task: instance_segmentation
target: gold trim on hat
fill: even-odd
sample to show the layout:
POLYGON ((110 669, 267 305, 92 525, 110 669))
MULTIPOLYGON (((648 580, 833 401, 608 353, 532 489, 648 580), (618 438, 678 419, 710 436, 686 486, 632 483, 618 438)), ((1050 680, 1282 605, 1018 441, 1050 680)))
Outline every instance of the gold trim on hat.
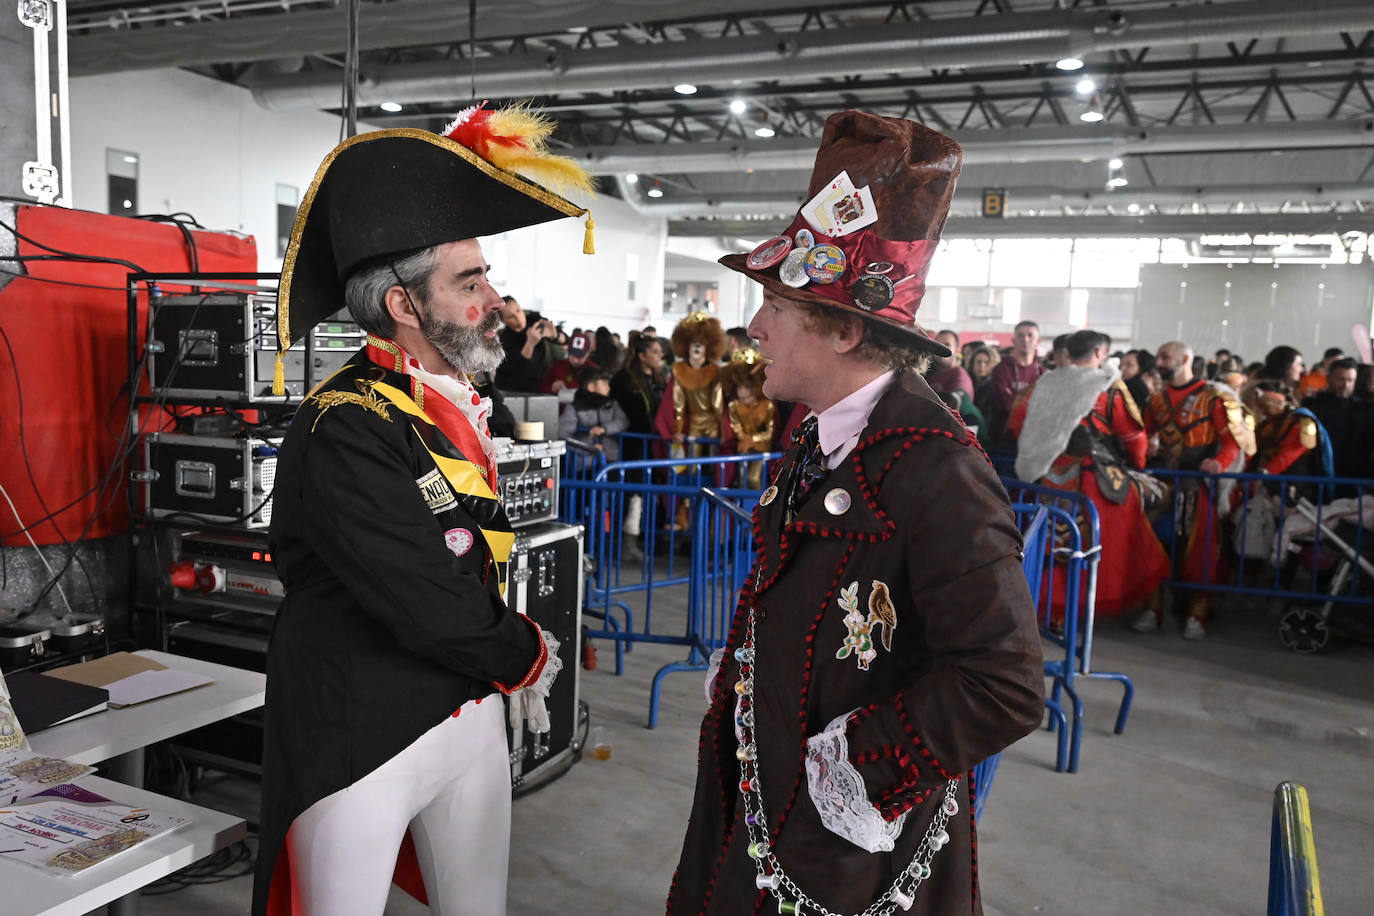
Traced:
POLYGON ((289 319, 290 286, 299 249, 299 242, 319 188, 335 158, 345 150, 359 143, 386 138, 408 138, 431 143, 459 156, 488 176, 567 216, 580 217, 588 211, 522 177, 499 168, 465 146, 447 137, 420 128, 393 128, 356 135, 339 144, 323 160, 304 195, 296 216, 283 264, 278 290, 277 329, 279 359, 291 346, 289 319))

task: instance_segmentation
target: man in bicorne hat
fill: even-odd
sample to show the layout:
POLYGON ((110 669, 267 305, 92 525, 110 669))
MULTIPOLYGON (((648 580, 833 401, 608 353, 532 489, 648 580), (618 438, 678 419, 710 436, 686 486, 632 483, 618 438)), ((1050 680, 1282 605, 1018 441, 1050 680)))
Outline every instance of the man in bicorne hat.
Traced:
POLYGON ((710 707, 702 723, 695 803, 668 903, 669 913, 838 912, 979 913, 969 771, 1039 725, 1044 710, 1041 646, 1019 555, 1021 539, 1001 483, 974 439, 919 375, 929 355, 949 352, 916 327, 916 314, 963 155, 953 140, 913 122, 847 110, 827 119, 806 204, 783 236, 721 262, 764 284, 763 304, 748 328, 769 364, 763 393, 809 407, 794 444, 753 516, 758 554, 741 596, 718 670, 708 673, 710 707))
MULTIPOLYGON (((443 135, 415 129, 391 129, 356 136, 329 153, 303 200, 284 263, 277 310, 280 351, 344 305, 368 335, 365 348, 303 400, 281 449, 275 484, 270 546, 287 595, 277 613, 268 654, 260 847, 252 907, 255 914, 382 914, 393 877, 437 913, 505 914, 510 828, 510 776, 502 694, 508 695, 513 728, 525 717, 533 730, 548 731, 544 699, 559 668, 556 640, 504 602, 505 570, 515 540, 499 499, 487 401, 473 389, 469 374, 494 370, 504 355, 497 336, 501 298, 486 280, 488 268, 477 238, 586 211, 530 180, 550 126, 526 110, 469 110, 443 135), (513 149, 524 154, 519 175, 500 164, 513 149)), ((549 174, 564 175, 568 164, 548 157, 549 174)))

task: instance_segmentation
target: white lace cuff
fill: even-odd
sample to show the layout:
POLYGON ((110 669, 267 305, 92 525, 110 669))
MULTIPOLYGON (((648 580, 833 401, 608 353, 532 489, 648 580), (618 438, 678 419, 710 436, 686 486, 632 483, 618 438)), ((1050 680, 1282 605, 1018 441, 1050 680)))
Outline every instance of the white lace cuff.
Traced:
POLYGON ((539 676, 529 688, 542 698, 548 698, 552 685, 558 674, 563 669, 563 663, 558 653, 561 644, 549 630, 541 630, 541 635, 547 649, 547 658, 544 666, 539 676))
POLYGON ((823 731, 808 738, 805 763, 809 793, 825 828, 869 852, 891 852, 910 812, 905 812, 889 823, 885 820, 868 798, 863 778, 850 762, 846 726, 850 712, 833 719, 823 731))
POLYGON ((724 657, 725 651, 723 647, 715 650, 710 654, 704 685, 705 695, 708 703, 712 700, 714 684, 724 657))

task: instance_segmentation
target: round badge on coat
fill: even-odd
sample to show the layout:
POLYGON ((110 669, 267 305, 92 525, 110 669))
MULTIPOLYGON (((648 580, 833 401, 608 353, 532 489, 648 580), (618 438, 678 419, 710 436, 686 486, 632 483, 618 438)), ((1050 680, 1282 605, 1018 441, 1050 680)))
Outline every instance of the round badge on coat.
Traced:
POLYGON ((853 284, 850 291, 857 306, 866 311, 872 312, 887 307, 893 300, 895 293, 895 283, 886 276, 878 274, 865 274, 853 284))
POLYGON ((779 278, 786 285, 795 288, 805 287, 809 281, 808 271, 805 264, 805 259, 808 252, 794 249, 786 257, 779 268, 779 278))
POLYGON ((768 506, 776 497, 778 493, 778 489, 775 485, 771 485, 764 490, 758 503, 762 506, 768 506))
POLYGON ((828 513, 838 516, 848 511, 851 505, 851 498, 849 493, 842 488, 836 487, 826 493, 823 502, 824 507, 828 513))
POLYGON ((462 528, 453 528, 445 532, 445 539, 446 545, 455 556, 462 557, 471 549, 475 541, 473 534, 469 530, 462 528))
POLYGON ((847 257, 841 249, 831 244, 819 244, 804 252, 804 268, 807 275, 812 281, 821 284, 831 284, 837 282, 847 266, 847 257))
POLYGON ((805 250, 809 249, 815 245, 815 237, 813 231, 802 227, 794 236, 794 247, 798 249, 805 250))
POLYGON ((768 240, 757 246, 746 258, 746 266, 751 269, 762 270, 782 262, 792 248, 792 241, 782 235, 768 240))

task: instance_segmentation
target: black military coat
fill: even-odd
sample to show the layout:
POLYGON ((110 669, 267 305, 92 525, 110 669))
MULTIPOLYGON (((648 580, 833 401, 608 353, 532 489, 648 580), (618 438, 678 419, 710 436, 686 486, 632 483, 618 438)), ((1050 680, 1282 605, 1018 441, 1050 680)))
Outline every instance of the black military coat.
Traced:
POLYGON ((411 377, 373 362, 364 349, 308 399, 296 415, 281 450, 275 483, 271 542, 275 564, 288 593, 276 617, 268 655, 260 850, 254 892, 254 914, 264 913, 279 854, 291 822, 310 805, 365 776, 472 699, 524 684, 545 655, 537 626, 505 606, 498 577, 513 538, 499 502, 482 494, 484 455, 469 462, 440 427, 420 416, 421 407, 405 396, 400 408, 382 392, 413 393, 411 377))
MULTIPOLYGON (((796 519, 782 531, 783 498, 755 510, 756 565, 737 609, 721 673, 701 729, 695 803, 667 907, 670 914, 773 912, 773 904, 757 889, 741 801, 733 717, 738 664, 731 655, 742 639, 746 608, 756 607, 754 702, 759 767, 773 848, 786 871, 810 896, 834 912, 858 913, 874 902, 909 863, 944 796, 946 783, 1036 728, 1043 714, 1042 658, 1034 611, 1021 567, 1021 540, 1003 488, 975 440, 915 373, 902 373, 879 401, 854 453, 811 490, 796 519), (864 779, 869 799, 888 820, 911 810, 893 853, 870 853, 825 829, 807 791, 804 761, 806 739, 846 712, 859 711, 847 726, 850 758, 864 779), (870 595, 885 588, 895 613, 889 648, 876 630, 867 654, 859 652, 845 606, 867 610, 870 595), (836 488, 848 494, 851 506, 840 515, 827 510, 825 496, 836 488)), ((932 877, 919 887, 914 913, 932 914, 981 913, 967 777, 958 788, 959 813, 946 826, 952 841, 934 856, 932 877)), ((777 484, 784 493, 791 461, 782 463, 777 484)))

